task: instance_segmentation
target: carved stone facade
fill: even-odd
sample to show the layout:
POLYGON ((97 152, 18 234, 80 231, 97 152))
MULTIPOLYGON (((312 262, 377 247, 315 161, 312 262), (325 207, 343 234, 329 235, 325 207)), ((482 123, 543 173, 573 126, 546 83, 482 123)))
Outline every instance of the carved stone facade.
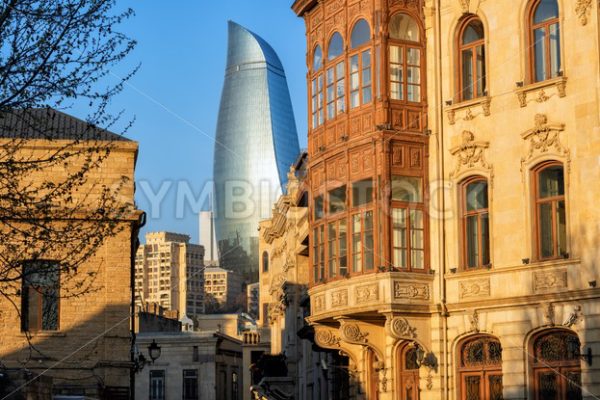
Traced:
MULTIPOLYGON (((597 284, 599 222, 596 201, 600 196, 600 159, 598 80, 600 46, 597 41, 576 45, 571 38, 598 37, 598 2, 585 0, 559 1, 560 43, 573 43, 562 50, 560 69, 548 80, 535 81, 530 63, 534 62, 527 43, 532 28, 528 21, 539 1, 529 0, 510 2, 483 0, 366 1, 348 0, 297 1, 292 9, 306 20, 309 88, 313 79, 332 66, 325 60, 321 72, 313 67, 313 52, 318 44, 326 56, 329 37, 337 30, 347 40, 357 19, 364 18, 372 28, 369 45, 373 51, 374 80, 380 87, 368 105, 346 108, 343 113, 308 128, 309 197, 311 309, 307 319, 316 331, 315 344, 347 356, 353 399, 404 399, 416 384, 421 400, 464 399, 467 372, 458 361, 472 339, 501 352, 501 377, 492 389, 507 399, 535 399, 538 386, 531 354, 536 338, 552 332, 577 336, 583 361, 572 364, 580 378, 583 393, 600 393, 600 379, 594 363, 587 363, 585 353, 600 354, 600 289, 597 284), (422 25, 427 41, 422 103, 394 102, 390 22, 396 13, 409 15, 422 25), (423 224, 425 269, 414 270, 394 259, 412 237, 400 228, 405 222, 389 217, 400 203, 392 200, 395 188, 392 176, 421 177, 427 198, 422 209, 426 217, 423 224), (486 80, 481 97, 460 102, 461 70, 458 38, 463 21, 478 17, 482 25, 486 80), (373 210, 373 255, 368 268, 351 268, 358 260, 353 252, 354 215, 373 210), (329 254, 339 255, 329 248, 328 230, 336 231, 338 220, 346 218, 347 249, 343 273, 332 274, 329 254), (374 179, 373 205, 353 206, 353 183, 364 179, 374 179), (343 183, 347 186, 345 209, 332 212, 328 209, 329 193, 343 183), (541 220, 543 191, 551 191, 555 197, 552 224, 541 220), (540 186, 540 169, 551 164, 557 172, 554 186, 540 186), (556 257, 543 255, 540 248, 552 234, 556 257), (466 187, 474 181, 486 189, 474 198, 466 195, 466 187), (485 262, 469 265, 468 255, 488 253, 485 262), (406 371, 408 350, 416 359, 414 370, 406 371), (475 230, 466 220, 474 214, 478 218, 475 230), (320 226, 326 241, 319 247, 320 226), (315 199, 322 195, 323 210, 315 199)), ((346 63, 354 55, 352 45, 346 42, 344 49, 346 63)), ((361 260, 372 256, 361 241, 361 260)))

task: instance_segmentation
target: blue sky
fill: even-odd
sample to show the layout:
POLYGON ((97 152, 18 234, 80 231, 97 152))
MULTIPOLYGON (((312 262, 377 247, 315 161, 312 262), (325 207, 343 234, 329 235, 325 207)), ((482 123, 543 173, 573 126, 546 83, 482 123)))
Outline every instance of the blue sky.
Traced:
POLYGON ((182 219, 176 216, 176 189, 179 181, 189 186, 195 195, 199 195, 206 181, 211 179, 215 131, 226 58, 227 34, 227 21, 232 20, 246 27, 264 38, 277 52, 285 68, 296 120, 301 147, 306 147, 306 72, 304 22, 290 10, 292 0, 181 0, 176 2, 120 0, 117 7, 131 6, 137 15, 125 23, 120 29, 139 42, 137 48, 115 72, 117 76, 135 64, 141 63, 141 69, 112 104, 115 110, 124 109, 127 116, 136 118, 135 124, 127 136, 139 142, 140 149, 136 172, 138 207, 148 212, 148 220, 143 232, 165 230, 189 234, 195 243, 198 239, 198 217, 190 207, 185 207, 182 219), (151 187, 156 194, 162 185, 167 194, 161 203, 160 212, 152 215, 149 201, 141 187, 151 187))

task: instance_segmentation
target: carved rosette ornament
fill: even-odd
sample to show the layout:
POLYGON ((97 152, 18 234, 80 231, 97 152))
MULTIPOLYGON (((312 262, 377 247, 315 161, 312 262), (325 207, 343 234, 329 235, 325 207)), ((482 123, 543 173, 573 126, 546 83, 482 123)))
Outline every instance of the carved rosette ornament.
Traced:
POLYGON ((451 172, 450 176, 451 178, 456 176, 464 169, 471 169, 478 166, 491 171, 493 167, 489 164, 488 164, 485 158, 485 151, 489 146, 489 142, 476 141, 473 133, 465 130, 462 134, 462 144, 451 149, 450 150, 451 154, 455 157, 456 161, 455 169, 451 172))
POLYGON ((396 317, 388 319, 389 329, 391 335, 397 338, 410 339, 414 339, 417 337, 416 328, 411 326, 409 322, 406 318, 402 317, 396 317))
POLYGON ((354 323, 348 323, 342 321, 340 329, 341 337, 346 342, 354 344, 364 344, 368 342, 366 338, 368 334, 361 331, 359 325, 354 323))
POLYGON ((544 154, 549 153, 564 157, 567 162, 567 172, 570 165, 570 152, 561 142, 559 134, 565 130, 565 124, 549 124, 545 114, 536 114, 535 119, 535 125, 533 129, 530 129, 521 134, 522 139, 529 143, 529 149, 527 155, 521 159, 522 171, 524 170, 523 165, 534 157, 535 154, 544 154))
POLYGON ((588 14, 592 6, 592 0, 577 0, 575 10, 581 24, 584 26, 588 23, 588 14))
POLYGON ((315 328, 315 341, 317 345, 323 348, 334 348, 339 347, 340 338, 334 335, 330 329, 324 328, 315 328))

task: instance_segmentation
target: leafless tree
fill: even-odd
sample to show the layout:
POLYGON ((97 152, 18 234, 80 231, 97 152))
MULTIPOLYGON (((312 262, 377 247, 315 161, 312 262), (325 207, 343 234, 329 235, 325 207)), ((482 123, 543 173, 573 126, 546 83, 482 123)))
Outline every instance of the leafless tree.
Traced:
MULTIPOLYGON (((93 177, 107 159, 120 136, 109 132, 119 125, 126 127, 117 130, 122 134, 131 124, 121 122, 122 112, 109 112, 109 104, 135 72, 136 67, 119 79, 112 71, 134 48, 136 42, 118 31, 120 25, 134 14, 131 9, 119 10, 116 0, 0 0, 0 297, 11 303, 19 310, 28 285, 43 296, 56 294, 50 282, 60 275, 60 297, 80 296, 98 289, 94 282, 95 272, 78 273, 78 268, 92 256, 105 239, 119 232, 118 218, 131 210, 133 205, 123 201, 119 195, 126 182, 126 177, 106 185, 93 177), (71 118, 61 112, 73 108, 88 110, 84 121, 71 118), (51 144, 42 148, 31 145, 42 141, 51 144)), ((43 311, 51 324, 54 310, 48 309, 43 311)))

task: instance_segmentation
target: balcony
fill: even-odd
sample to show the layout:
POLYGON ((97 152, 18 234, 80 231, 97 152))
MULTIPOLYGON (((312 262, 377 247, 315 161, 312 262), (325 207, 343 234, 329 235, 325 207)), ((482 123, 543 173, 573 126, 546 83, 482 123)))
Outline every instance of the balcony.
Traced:
POLYGON ((309 319, 311 323, 320 322, 325 322, 341 315, 348 316, 360 314, 364 316, 375 316, 392 313, 429 313, 431 308, 433 274, 397 272, 381 272, 357 276, 322 284, 312 287, 309 291, 311 302, 311 315, 309 319))

